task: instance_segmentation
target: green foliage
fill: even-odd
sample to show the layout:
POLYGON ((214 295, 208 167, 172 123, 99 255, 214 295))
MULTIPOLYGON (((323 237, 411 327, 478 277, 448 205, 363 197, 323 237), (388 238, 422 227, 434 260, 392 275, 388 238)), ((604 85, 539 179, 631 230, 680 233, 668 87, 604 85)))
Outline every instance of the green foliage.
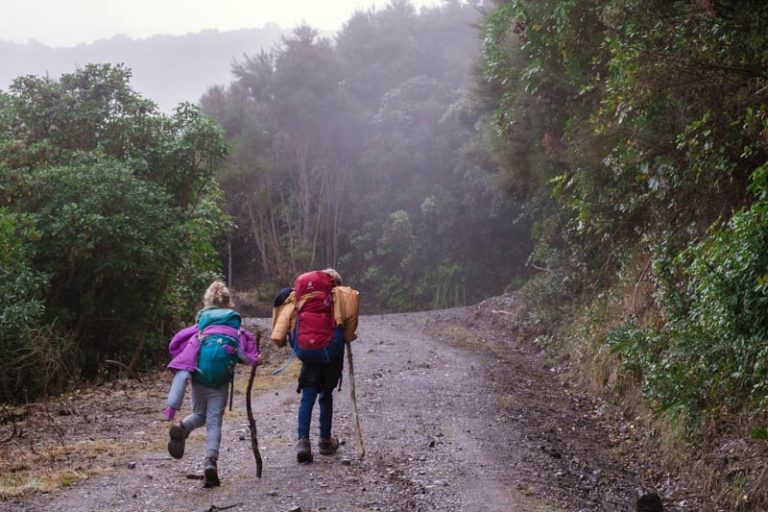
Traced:
POLYGON ((644 390, 651 403, 660 408, 684 407, 693 419, 703 410, 726 404, 733 408, 762 409, 768 396, 768 318, 765 313, 768 303, 768 254, 765 249, 768 244, 768 203, 760 199, 751 208, 736 213, 724 228, 717 228, 703 241, 692 245, 672 259, 660 259, 656 264, 655 275, 660 278, 661 306, 668 315, 667 323, 661 330, 644 330, 626 326, 613 332, 608 340, 623 357, 626 369, 644 380, 644 390))
POLYGON ((434 289, 432 293, 432 307, 435 309, 458 306, 466 303, 467 284, 462 267, 457 263, 443 263, 435 267, 434 271, 427 276, 425 280, 429 283, 433 283, 434 289))
POLYGON ((0 380, 3 392, 0 396, 0 400, 7 401, 12 397, 8 393, 29 386, 39 385, 33 377, 43 362, 40 357, 35 357, 39 352, 36 347, 47 342, 36 327, 43 317, 44 307, 41 298, 41 290, 45 287, 46 281, 45 276, 34 272, 27 266, 19 238, 22 234, 13 216, 3 209, 0 213, 0 350, 5 355, 4 360, 10 362, 17 370, 13 372, 3 371, 0 380))
POLYGON ((528 298, 543 325, 566 321, 573 305, 590 301, 619 280, 632 254, 650 255, 655 305, 664 324, 651 329, 634 318, 612 332, 607 341, 623 361, 625 376, 641 384, 649 404, 660 410, 683 411, 693 423, 703 412, 724 406, 756 410, 766 404, 767 271, 766 188, 768 81, 766 61, 768 6, 732 1, 714 2, 611 0, 565 1, 506 0, 486 17, 479 95, 495 110, 490 122, 499 135, 495 149, 507 187, 528 199, 534 219, 532 264, 545 272, 527 285, 528 298))
POLYGON ((760 426, 753 430, 750 437, 754 440, 763 441, 768 441, 768 428, 764 426, 760 426))
POLYGON ((0 115, 10 127, 0 133, 0 204, 4 205, 2 245, 7 249, 3 272, 11 276, 14 293, 2 294, 9 302, 3 332, 17 342, 0 373, 8 376, 2 400, 15 400, 37 393, 61 389, 67 379, 93 376, 104 358, 117 358, 136 366, 145 350, 165 343, 164 321, 174 328, 218 269, 212 241, 228 226, 220 207, 221 197, 213 180, 213 168, 226 150, 219 129, 190 105, 181 105, 172 118, 159 114, 152 103, 133 92, 128 85, 130 73, 121 67, 91 65, 55 80, 30 76, 18 78, 0 100, 0 115))

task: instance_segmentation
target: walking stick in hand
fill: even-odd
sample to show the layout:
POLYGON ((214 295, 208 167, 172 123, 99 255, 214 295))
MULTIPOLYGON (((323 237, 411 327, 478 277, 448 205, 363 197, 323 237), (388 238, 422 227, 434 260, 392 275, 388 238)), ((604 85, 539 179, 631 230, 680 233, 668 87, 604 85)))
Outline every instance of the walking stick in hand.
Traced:
MULTIPOLYGON (((252 365, 246 392, 246 410, 249 423, 251 440, 251 445, 256 463, 256 476, 260 479, 262 476, 262 459, 258 448, 257 431, 255 420, 253 416, 251 401, 251 394, 256 371, 256 365, 252 365)), ((256 345, 259 349, 261 335, 261 331, 259 329, 256 333, 256 345)))
POLYGON ((362 434, 360 425, 358 408, 356 398, 353 359, 350 342, 346 341, 345 340, 349 371, 350 389, 350 394, 353 406, 354 423, 357 439, 357 454, 359 459, 364 459, 365 451, 362 434))

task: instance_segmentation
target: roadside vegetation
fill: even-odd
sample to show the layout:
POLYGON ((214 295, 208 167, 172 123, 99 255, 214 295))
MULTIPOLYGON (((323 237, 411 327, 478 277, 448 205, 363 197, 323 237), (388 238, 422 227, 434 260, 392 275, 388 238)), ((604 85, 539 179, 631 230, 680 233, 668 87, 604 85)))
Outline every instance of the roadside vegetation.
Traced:
POLYGON ((152 103, 130 90, 130 71, 115 65, 89 65, 56 79, 27 76, 18 78, 7 93, 0 93, 0 312, 0 401, 22 403, 44 394, 61 392, 82 379, 92 379, 107 369, 104 361, 114 360, 136 369, 167 342, 163 326, 174 326, 192 309, 197 296, 219 269, 214 242, 231 222, 221 208, 221 192, 214 178, 214 167, 224 154, 225 146, 220 128, 189 104, 180 105, 173 117, 160 114, 152 103))
POLYGON ((189 319, 204 286, 223 273, 262 313, 275 292, 307 268, 334 266, 363 293, 365 313, 452 307, 469 304, 510 289, 520 290, 526 308, 519 325, 533 342, 569 359, 581 383, 622 407, 632 422, 645 427, 649 447, 664 452, 671 467, 685 468, 732 510, 763 510, 768 504, 764 459, 768 449, 768 25, 768 4, 741 0, 541 0, 449 1, 418 11, 406 0, 393 0, 382 9, 356 12, 332 40, 302 25, 273 49, 235 60, 230 84, 212 85, 196 106, 186 103, 167 116, 130 87, 130 71, 119 64, 90 64, 58 78, 23 76, 0 94, 0 395, 0 403, 22 404, 105 375, 111 368, 146 369, 164 360, 168 333, 189 319))
POLYGON ((528 300, 528 329, 537 340, 571 354, 585 381, 651 423, 670 459, 681 467, 691 463, 734 510, 757 510, 767 502, 761 465, 744 461, 765 451, 768 396, 768 276, 766 206, 768 194, 768 38, 763 28, 768 20, 768 7, 756 2, 594 0, 574 1, 512 1, 498 2, 485 19, 483 71, 477 83, 495 110, 496 154, 509 191, 525 199, 535 215, 531 264, 540 271, 523 289, 528 300), (744 448, 730 454, 739 464, 723 462, 724 445, 737 439, 744 448))
POLYGON ((494 158, 485 141, 471 136, 486 115, 472 98, 472 65, 480 54, 477 6, 455 2, 417 11, 408 1, 397 0, 378 10, 356 12, 332 41, 306 25, 297 28, 274 49, 236 59, 230 85, 213 85, 196 106, 184 103, 168 116, 130 87, 131 71, 120 64, 90 64, 59 77, 21 76, 0 97, 0 307, 0 349, 7 356, 0 365, 0 402, 23 403, 111 372, 152 367, 165 359, 167 336, 183 322, 189 322, 204 286, 222 273, 239 292, 245 312, 267 314, 274 293, 307 268, 334 266, 365 295, 366 312, 442 308, 472 303, 499 292, 526 273, 524 262, 530 250, 529 223, 521 204, 496 185, 494 158))

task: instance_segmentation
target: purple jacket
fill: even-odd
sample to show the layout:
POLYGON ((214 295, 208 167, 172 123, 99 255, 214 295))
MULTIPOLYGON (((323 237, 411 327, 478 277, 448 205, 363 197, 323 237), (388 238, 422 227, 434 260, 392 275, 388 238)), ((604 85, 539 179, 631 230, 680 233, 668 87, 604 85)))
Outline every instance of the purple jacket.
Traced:
MULTIPOLYGON (((194 372, 197 368, 197 360, 200 344, 197 325, 184 328, 175 334, 169 345, 169 351, 172 357, 171 361, 166 367, 172 370, 183 370, 194 372)), ((239 359, 246 364, 257 365, 261 363, 261 354, 256 345, 254 335, 245 329, 238 330, 224 325, 213 325, 206 328, 201 334, 205 335, 220 334, 239 339, 238 353, 239 359)))

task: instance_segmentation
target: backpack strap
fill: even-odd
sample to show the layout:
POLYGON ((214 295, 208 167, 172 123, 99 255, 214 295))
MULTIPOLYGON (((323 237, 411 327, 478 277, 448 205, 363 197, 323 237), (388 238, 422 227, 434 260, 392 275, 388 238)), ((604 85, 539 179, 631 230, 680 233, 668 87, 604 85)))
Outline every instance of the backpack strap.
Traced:
POLYGON ((289 335, 294 341, 289 340, 289 344, 291 347, 291 354, 289 358, 284 365, 280 368, 272 372, 272 376, 276 376, 280 374, 288 368, 291 362, 296 355, 296 345, 297 341, 293 337, 297 335, 298 331, 299 318, 297 314, 294 328, 289 335))
POLYGON ((324 293, 325 292, 319 291, 314 292, 310 292, 305 294, 297 301, 296 306, 296 312, 300 312, 305 303, 310 299, 315 297, 324 293))

